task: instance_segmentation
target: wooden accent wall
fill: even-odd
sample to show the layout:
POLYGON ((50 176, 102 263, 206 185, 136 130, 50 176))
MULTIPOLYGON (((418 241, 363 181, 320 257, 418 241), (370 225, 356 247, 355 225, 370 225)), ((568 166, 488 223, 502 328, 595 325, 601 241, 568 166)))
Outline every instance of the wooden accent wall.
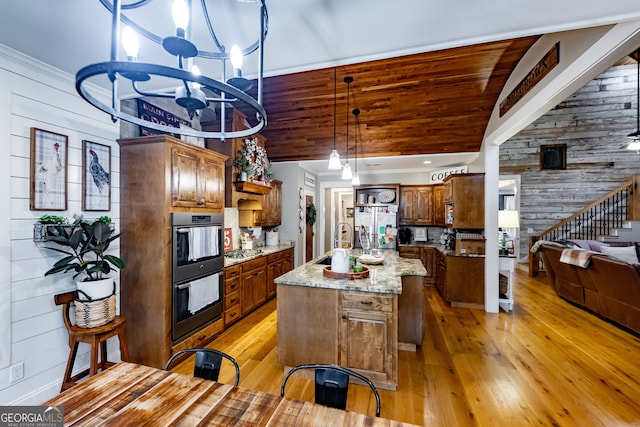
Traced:
POLYGON ((636 130, 636 64, 613 66, 506 142, 500 148, 500 174, 519 174, 521 178, 520 209, 521 221, 521 235, 520 250, 523 257, 527 254, 529 238, 528 228, 532 228, 534 235, 540 233, 594 201, 639 172, 640 154, 626 149, 627 143, 626 135, 636 130), (540 146, 550 144, 567 144, 566 170, 540 170, 540 146))

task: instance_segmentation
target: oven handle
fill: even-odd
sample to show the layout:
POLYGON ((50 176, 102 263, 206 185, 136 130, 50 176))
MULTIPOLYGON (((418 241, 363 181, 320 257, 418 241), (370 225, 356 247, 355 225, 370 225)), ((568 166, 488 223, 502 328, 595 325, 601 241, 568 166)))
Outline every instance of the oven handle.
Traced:
POLYGON ((190 229, 188 228, 178 228, 177 231, 179 233, 189 233, 190 231, 190 229))
POLYGON ((189 283, 185 283, 178 285, 176 285, 176 289, 180 290, 188 288, 192 285, 188 282, 189 283))

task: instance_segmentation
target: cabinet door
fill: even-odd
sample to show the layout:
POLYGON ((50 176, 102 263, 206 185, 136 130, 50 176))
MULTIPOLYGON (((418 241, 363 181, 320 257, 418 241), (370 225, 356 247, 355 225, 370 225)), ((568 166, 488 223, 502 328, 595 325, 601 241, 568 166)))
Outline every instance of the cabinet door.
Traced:
POLYGON ((478 307, 484 304, 484 258, 480 257, 472 257, 446 256, 446 265, 445 299, 452 303, 456 303, 465 304, 478 307))
POLYGON ((241 298, 242 316, 254 309, 256 306, 255 298, 253 289, 254 289, 255 270, 253 270, 246 272, 242 273, 242 279, 241 298))
POLYGON ((399 224, 414 224, 416 220, 416 212, 417 208, 416 203, 416 187, 400 187, 400 213, 399 224))
POLYGON ((437 289, 443 298, 445 297, 445 291, 446 269, 446 262, 445 257, 440 251, 436 251, 436 263, 435 267, 436 273, 436 277, 435 281, 437 289))
POLYGON ((282 259, 282 251, 268 256, 267 261, 267 298, 273 298, 276 294, 276 285, 274 282, 275 278, 279 277, 282 273, 283 260, 282 259))
POLYGON ((284 274, 294 269, 294 249, 292 248, 284 251, 283 258, 282 270, 282 274, 284 274))
POLYGON ((224 207, 224 196, 225 192, 224 183, 224 163, 217 159, 207 158, 201 159, 201 174, 198 178, 198 182, 200 186, 199 191, 199 200, 203 201, 205 207, 215 209, 220 209, 224 207))
POLYGON ((262 304, 266 301, 267 297, 267 277, 266 268, 264 267, 258 270, 255 270, 253 278, 253 300, 256 307, 262 304))
POLYGON ((435 282, 436 274, 435 268, 436 264, 436 253, 437 249, 430 247, 421 248, 421 259, 425 268, 427 271, 427 275, 425 279, 426 283, 432 284, 435 282))
POLYGON ((263 216, 262 227, 274 227, 280 225, 282 216, 281 211, 281 182, 273 180, 271 184, 272 189, 264 198, 263 216))
POLYGON ((437 185, 433 187, 433 214, 432 223, 436 225, 445 226, 445 187, 442 185, 437 185))
POLYGON ((431 187, 425 187, 420 187, 416 189, 416 223, 421 224, 432 224, 432 218, 433 192, 431 187))
POLYGON ((172 194, 172 205, 178 207, 198 207, 198 187, 197 180, 199 164, 199 159, 197 154, 189 150, 185 150, 178 148, 172 148, 171 152, 172 180, 171 184, 172 194))
POLYGON ((359 311, 346 309, 341 312, 340 343, 340 365, 348 368, 385 374, 387 370, 386 362, 388 357, 387 350, 388 328, 390 314, 376 311, 359 311))

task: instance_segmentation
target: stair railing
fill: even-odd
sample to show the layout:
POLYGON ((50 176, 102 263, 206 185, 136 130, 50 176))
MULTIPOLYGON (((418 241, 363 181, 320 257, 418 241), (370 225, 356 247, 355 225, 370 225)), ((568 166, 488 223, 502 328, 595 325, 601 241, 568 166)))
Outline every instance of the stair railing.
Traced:
MULTIPOLYGON (((578 212, 567 218, 545 231, 530 238, 529 250, 538 240, 546 240, 553 241, 571 239, 595 240, 602 236, 610 235, 612 230, 623 227, 624 222, 629 220, 630 197, 633 193, 632 180, 628 181, 618 187, 578 212)), ((538 253, 529 252, 529 276, 537 276, 540 268, 540 261, 538 253)))

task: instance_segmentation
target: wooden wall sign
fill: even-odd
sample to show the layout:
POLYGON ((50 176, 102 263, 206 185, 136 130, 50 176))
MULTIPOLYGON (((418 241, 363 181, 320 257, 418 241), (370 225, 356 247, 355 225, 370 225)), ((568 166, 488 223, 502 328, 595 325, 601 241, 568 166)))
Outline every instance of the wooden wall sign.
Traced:
POLYGON ((559 42, 554 45, 534 67, 527 74, 500 104, 499 115, 501 117, 505 114, 527 93, 544 77, 559 63, 559 42))

